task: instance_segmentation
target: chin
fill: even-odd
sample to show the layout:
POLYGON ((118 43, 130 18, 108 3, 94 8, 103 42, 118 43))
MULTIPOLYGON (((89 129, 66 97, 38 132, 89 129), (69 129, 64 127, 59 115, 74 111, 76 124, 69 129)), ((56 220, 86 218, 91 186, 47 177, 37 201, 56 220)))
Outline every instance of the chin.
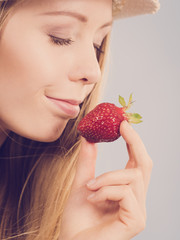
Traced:
POLYGON ((53 142, 55 141, 61 136, 64 129, 61 130, 57 129, 57 131, 55 131, 47 133, 40 134, 37 136, 35 135, 30 137, 30 139, 37 141, 44 142, 53 142))
POLYGON ((47 129, 31 129, 31 131, 14 131, 18 134, 26 138, 34 141, 43 142, 53 142, 57 140, 62 134, 63 131, 65 127, 60 127, 62 128, 56 127, 47 129))

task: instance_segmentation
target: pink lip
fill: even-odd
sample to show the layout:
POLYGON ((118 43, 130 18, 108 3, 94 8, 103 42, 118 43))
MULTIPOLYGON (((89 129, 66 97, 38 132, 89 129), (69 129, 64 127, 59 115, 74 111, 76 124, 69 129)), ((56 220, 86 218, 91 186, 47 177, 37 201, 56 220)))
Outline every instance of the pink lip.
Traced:
POLYGON ((60 110, 61 111, 67 115, 67 116, 75 118, 79 113, 80 109, 79 104, 81 103, 80 101, 65 99, 59 99, 50 97, 46 97, 57 106, 60 110))

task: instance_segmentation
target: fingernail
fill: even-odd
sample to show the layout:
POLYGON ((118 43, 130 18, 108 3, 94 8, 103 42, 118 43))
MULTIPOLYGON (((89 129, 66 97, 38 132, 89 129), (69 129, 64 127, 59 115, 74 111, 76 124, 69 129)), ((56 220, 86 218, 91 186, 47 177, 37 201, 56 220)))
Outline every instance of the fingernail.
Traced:
POLYGON ((95 193, 90 194, 87 198, 87 200, 88 200, 92 199, 95 195, 95 193))
POLYGON ((96 182, 96 179, 91 179, 93 180, 88 181, 87 186, 89 187, 93 186, 96 182))

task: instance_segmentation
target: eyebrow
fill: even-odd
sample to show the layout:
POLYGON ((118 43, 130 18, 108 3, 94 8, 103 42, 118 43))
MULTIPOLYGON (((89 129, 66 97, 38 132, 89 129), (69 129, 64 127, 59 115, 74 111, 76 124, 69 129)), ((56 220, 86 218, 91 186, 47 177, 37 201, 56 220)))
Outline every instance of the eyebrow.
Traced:
MULTIPOLYGON (((59 16, 60 15, 73 17, 84 23, 88 22, 88 18, 85 16, 81 14, 76 12, 64 11, 54 11, 50 12, 46 12, 39 15, 59 16)), ((105 28, 103 27, 111 26, 113 22, 114 21, 110 21, 106 23, 101 26, 100 28, 105 28)))

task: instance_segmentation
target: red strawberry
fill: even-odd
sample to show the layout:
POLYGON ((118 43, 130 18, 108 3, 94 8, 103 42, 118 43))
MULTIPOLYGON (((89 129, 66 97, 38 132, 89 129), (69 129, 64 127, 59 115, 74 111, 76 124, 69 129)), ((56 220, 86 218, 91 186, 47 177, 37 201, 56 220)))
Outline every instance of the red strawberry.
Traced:
POLYGON ((79 132, 87 141, 96 143, 99 142, 109 142, 113 141, 117 139, 121 136, 119 131, 121 122, 126 119, 129 123, 138 123, 142 122, 141 118, 142 118, 139 114, 135 113, 126 113, 127 110, 131 107, 132 103, 132 95, 131 93, 127 106, 125 100, 120 95, 119 98, 119 102, 122 106, 123 107, 118 107, 111 103, 102 103, 98 105, 83 118, 80 122, 77 128, 79 132))

